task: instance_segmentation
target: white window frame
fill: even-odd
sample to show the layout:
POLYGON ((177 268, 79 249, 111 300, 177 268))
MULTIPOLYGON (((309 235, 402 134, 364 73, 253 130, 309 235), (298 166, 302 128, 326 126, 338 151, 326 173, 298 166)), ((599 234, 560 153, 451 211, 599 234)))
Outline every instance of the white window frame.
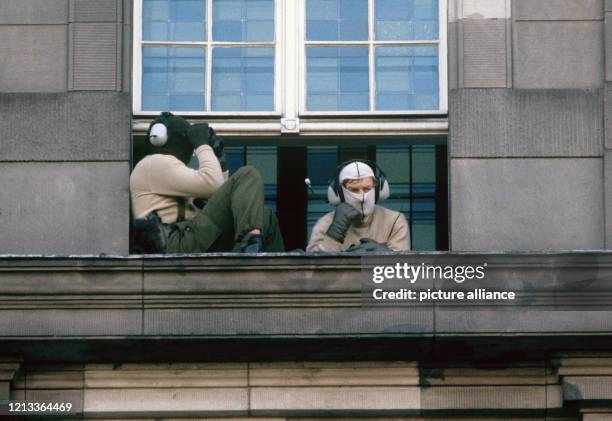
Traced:
POLYGON ((439 29, 438 40, 432 41, 428 40, 422 41, 375 41, 375 23, 374 0, 368 0, 368 41, 306 41, 306 0, 299 0, 300 15, 299 20, 296 24, 299 29, 300 61, 299 83, 300 87, 300 116, 352 116, 399 115, 437 115, 448 114, 448 96, 447 89, 448 85, 447 68, 447 0, 438 0, 438 15, 439 29), (369 46, 369 110, 365 111, 308 111, 306 105, 307 98, 306 51, 308 45, 319 46, 369 46), (414 45, 438 46, 438 71, 439 109, 429 110, 375 110, 376 83, 375 78, 375 46, 412 46, 414 45))
MULTIPOLYGON (((330 112, 306 111, 306 0, 275 0, 275 27, 274 112, 257 112, 181 111, 176 113, 192 119, 208 118, 217 131, 237 134, 256 134, 261 131, 263 135, 287 133, 351 135, 360 134, 403 134, 407 135, 444 134, 449 130, 446 115, 448 111, 447 22, 447 0, 438 0, 439 12, 439 38, 437 42, 407 41, 376 41, 374 45, 438 45, 439 110, 389 111, 340 111, 330 112), (432 116, 428 119, 419 116, 432 116), (223 118, 232 117, 231 121, 223 118)), ((212 44, 218 47, 243 46, 258 46, 271 43, 249 42, 238 43, 228 42, 212 42, 212 0, 207 0, 207 26, 208 40, 204 42, 143 42, 142 37, 143 0, 134 0, 133 29, 132 95, 133 99, 134 130, 138 132, 145 130, 149 123, 159 112, 142 110, 142 45, 171 45, 200 46, 212 44)), ((212 70, 212 48, 208 46, 206 56, 206 83, 207 109, 210 109, 212 70)), ((370 40, 361 42, 338 42, 338 44, 373 45, 374 17, 373 0, 369 0, 369 24, 370 40)), ((374 48, 370 48, 369 66, 370 88, 370 102, 374 101, 375 92, 374 67, 374 48)))
POLYGON ((143 0, 134 0, 133 64, 132 72, 133 82, 133 114, 140 116, 157 116, 160 112, 169 110, 142 111, 142 47, 147 46, 157 46, 161 47, 168 46, 201 47, 205 48, 206 59, 205 78, 205 110, 211 110, 212 89, 212 48, 247 47, 271 48, 273 43, 275 52, 274 75, 274 110, 261 112, 245 111, 181 111, 176 113, 185 116, 232 116, 236 115, 247 116, 281 116, 281 92, 278 75, 281 63, 279 40, 283 37, 278 24, 282 21, 279 11, 279 4, 284 0, 274 0, 275 15, 274 20, 275 24, 274 37, 273 41, 257 42, 221 42, 212 40, 212 6, 213 0, 206 0, 206 26, 207 40, 202 42, 180 41, 146 41, 142 40, 143 18, 143 0))

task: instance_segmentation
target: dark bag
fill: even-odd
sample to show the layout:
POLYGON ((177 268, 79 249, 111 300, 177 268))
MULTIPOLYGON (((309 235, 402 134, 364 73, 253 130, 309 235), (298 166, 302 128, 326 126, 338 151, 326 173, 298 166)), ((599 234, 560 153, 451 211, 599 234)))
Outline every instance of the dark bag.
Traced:
POLYGON ((137 219, 133 220, 134 238, 134 252, 137 254, 164 253, 166 249, 168 239, 166 229, 161 219, 156 212, 151 212, 146 219, 137 219))
MULTIPOLYGON (((139 254, 146 254, 165 253, 167 246, 168 238, 172 225, 164 224, 159 216, 155 211, 148 215, 146 219, 135 219, 132 223, 134 235, 134 253, 139 254)), ((178 209, 177 222, 181 222, 185 220, 185 198, 181 197, 176 197, 178 209)))

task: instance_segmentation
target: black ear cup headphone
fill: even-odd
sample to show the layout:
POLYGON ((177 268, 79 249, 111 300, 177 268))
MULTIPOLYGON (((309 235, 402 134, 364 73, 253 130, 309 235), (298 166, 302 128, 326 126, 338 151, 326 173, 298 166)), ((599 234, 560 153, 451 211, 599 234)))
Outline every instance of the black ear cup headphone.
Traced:
POLYGON ((349 165, 357 162, 365 164, 372 168, 375 174, 375 179, 376 183, 375 190, 375 203, 379 203, 390 197, 390 189, 386 174, 384 172, 375 162, 363 159, 355 159, 343 163, 338 166, 335 171, 334 176, 329 182, 327 195, 329 203, 333 205, 337 205, 345 201, 344 193, 342 189, 342 184, 339 178, 342 170, 349 165))
POLYGON ((161 147, 167 144, 168 139, 168 135, 169 119, 173 114, 169 112, 163 112, 154 123, 151 124, 147 133, 147 139, 153 146, 157 147, 161 147))

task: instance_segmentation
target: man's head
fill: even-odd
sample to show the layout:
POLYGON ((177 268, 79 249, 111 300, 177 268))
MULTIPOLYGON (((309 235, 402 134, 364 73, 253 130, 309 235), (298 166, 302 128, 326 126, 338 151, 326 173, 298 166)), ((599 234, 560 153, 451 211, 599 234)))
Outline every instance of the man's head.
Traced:
POLYGON ((345 202, 349 204, 361 212, 364 218, 366 218, 373 213, 376 200, 376 177, 373 168, 367 163, 360 161, 353 161, 345 165, 340 171, 338 175, 338 181, 341 183, 342 193, 345 202))
POLYGON ((188 138, 188 131, 191 124, 181 117, 168 113, 162 113, 159 117, 152 122, 147 133, 147 137, 154 148, 153 153, 172 155, 187 165, 189 162, 193 153, 193 147, 188 138))

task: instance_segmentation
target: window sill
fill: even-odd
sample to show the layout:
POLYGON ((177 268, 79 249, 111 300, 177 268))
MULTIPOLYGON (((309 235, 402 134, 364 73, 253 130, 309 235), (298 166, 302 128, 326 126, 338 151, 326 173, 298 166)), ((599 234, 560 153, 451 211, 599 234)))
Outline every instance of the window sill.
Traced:
MULTIPOLYGON (((361 115, 347 114, 330 115, 326 114, 305 114, 299 119, 293 120, 295 126, 291 130, 287 130, 280 115, 234 115, 230 116, 209 114, 211 115, 185 115, 189 121, 194 123, 206 121, 215 129, 218 134, 226 136, 279 136, 283 134, 327 136, 361 136, 366 135, 387 136, 411 136, 415 135, 436 136, 444 136, 448 134, 448 119, 446 114, 434 115, 430 114, 416 115, 394 114, 365 114, 361 115)), ((144 135, 154 117, 135 116, 132 125, 133 135, 144 135)))

